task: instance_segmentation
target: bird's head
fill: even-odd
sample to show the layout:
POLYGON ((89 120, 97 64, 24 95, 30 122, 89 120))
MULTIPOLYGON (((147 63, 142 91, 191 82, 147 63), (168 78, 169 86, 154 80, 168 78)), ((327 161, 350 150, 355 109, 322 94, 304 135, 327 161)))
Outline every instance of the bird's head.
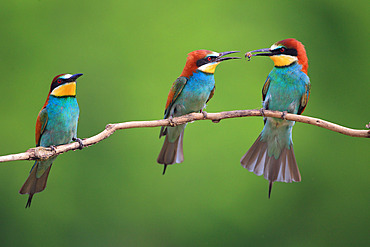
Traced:
POLYGON ((69 74, 61 74, 54 77, 50 89, 50 95, 56 96, 57 97, 76 96, 76 79, 84 74, 73 74, 75 75, 69 74))
POLYGON ((204 73, 213 74, 218 64, 223 61, 233 59, 241 59, 238 57, 222 57, 228 54, 240 52, 238 51, 233 51, 223 52, 219 53, 207 50, 195 50, 197 51, 190 52, 188 55, 187 59, 186 64, 181 75, 179 76, 183 76, 188 77, 192 75, 197 70, 204 72, 204 73))
POLYGON ((279 41, 274 44, 269 48, 262 49, 251 51, 246 53, 245 56, 249 58, 253 56, 269 56, 273 60, 276 67, 283 67, 288 66, 296 62, 302 65, 302 71, 307 74, 308 64, 308 60, 305 49, 303 44, 297 40, 292 38, 279 41))

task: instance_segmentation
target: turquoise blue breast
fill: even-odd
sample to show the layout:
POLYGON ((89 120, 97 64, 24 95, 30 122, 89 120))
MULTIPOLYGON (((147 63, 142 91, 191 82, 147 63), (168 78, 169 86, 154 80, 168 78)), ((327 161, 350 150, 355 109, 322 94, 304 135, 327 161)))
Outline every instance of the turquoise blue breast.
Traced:
POLYGON ((178 114, 175 115, 181 115, 199 111, 203 108, 205 104, 209 97, 209 96, 215 85, 214 75, 201 72, 202 71, 198 71, 192 75, 188 80, 179 97, 176 101, 176 105, 180 105, 178 114))
POLYGON ((49 101, 46 108, 48 115, 48 119, 46 127, 44 132, 41 137, 40 141, 40 145, 43 146, 58 145, 65 144, 71 142, 72 138, 77 136, 77 128, 79 113, 79 109, 77 101, 75 97, 58 97, 50 96, 49 101))
POLYGON ((272 110, 285 111, 296 114, 299 108, 300 102, 302 95, 306 93, 306 86, 309 82, 309 78, 305 73, 301 71, 302 66, 297 63, 291 66, 287 67, 280 68, 276 67, 270 72, 269 76, 270 80, 270 84, 265 100, 269 101, 268 109, 272 110))

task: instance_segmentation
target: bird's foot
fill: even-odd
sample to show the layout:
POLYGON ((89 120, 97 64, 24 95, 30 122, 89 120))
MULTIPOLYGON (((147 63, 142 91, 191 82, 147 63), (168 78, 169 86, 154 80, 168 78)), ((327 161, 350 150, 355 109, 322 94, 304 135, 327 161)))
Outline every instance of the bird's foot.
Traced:
POLYGON ((54 154, 57 152, 56 147, 55 145, 50 145, 52 146, 49 146, 52 152, 53 150, 54 154))
POLYGON ((202 110, 199 112, 202 113, 205 120, 206 118, 207 120, 207 112, 202 110))
POLYGON ((174 121, 173 122, 173 117, 171 114, 168 119, 169 121, 169 123, 171 127, 175 127, 176 125, 174 121))
POLYGON ((369 124, 366 125, 366 128, 370 129, 370 121, 369 124))
POLYGON ((82 139, 74 137, 73 136, 72 141, 75 141, 79 143, 79 145, 78 149, 82 150, 84 147, 84 143, 83 145, 82 139))
POLYGON ((281 114, 281 119, 286 120, 286 115, 288 112, 287 111, 283 111, 282 116, 281 114))
POLYGON ((265 109, 263 108, 261 108, 260 111, 262 117, 266 116, 265 115, 265 109))

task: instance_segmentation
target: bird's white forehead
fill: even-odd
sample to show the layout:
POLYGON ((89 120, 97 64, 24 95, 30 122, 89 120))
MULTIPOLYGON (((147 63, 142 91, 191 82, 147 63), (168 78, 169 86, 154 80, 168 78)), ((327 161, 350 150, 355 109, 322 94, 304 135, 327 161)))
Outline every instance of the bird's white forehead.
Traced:
POLYGON ((220 54, 216 52, 213 52, 209 54, 205 57, 214 56, 219 56, 220 54))
POLYGON ((270 48, 272 50, 277 49, 283 47, 280 45, 273 44, 270 48))
POLYGON ((62 79, 68 79, 72 77, 72 74, 66 74, 60 77, 62 79))

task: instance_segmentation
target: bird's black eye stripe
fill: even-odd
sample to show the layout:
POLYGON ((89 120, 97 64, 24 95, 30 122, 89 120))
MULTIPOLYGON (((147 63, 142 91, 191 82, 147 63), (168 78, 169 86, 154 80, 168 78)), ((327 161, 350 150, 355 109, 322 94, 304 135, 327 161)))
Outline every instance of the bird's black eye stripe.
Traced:
POLYGON ((51 87, 51 91, 60 85, 62 83, 57 82, 61 79, 57 79, 59 80, 55 80, 52 84, 51 87))
POLYGON ((56 79, 52 84, 51 87, 51 91, 57 87, 68 82, 68 80, 60 78, 56 79))
POLYGON ((297 56, 298 54, 297 55, 297 50, 295 49, 284 49, 286 50, 282 53, 284 54, 293 56, 297 56))
POLYGON ((297 56, 297 50, 292 48, 287 48, 283 47, 272 51, 272 55, 281 55, 281 54, 293 56, 297 56))
POLYGON ((196 62, 197 67, 199 67, 205 64, 210 63, 215 61, 217 57, 216 57, 211 56, 207 57, 200 59, 196 62))

